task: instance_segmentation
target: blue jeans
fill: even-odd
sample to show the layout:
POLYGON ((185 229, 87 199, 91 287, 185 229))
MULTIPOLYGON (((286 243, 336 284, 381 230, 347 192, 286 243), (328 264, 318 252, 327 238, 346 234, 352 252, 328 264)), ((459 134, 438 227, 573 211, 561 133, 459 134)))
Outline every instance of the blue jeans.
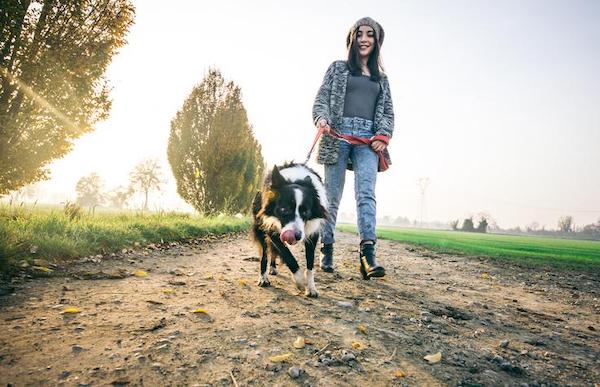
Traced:
MULTIPOLYGON (((346 169, 349 157, 352 162, 355 175, 355 197, 357 209, 357 219, 359 235, 362 241, 368 240, 376 241, 376 203, 375 190, 378 167, 378 155, 367 145, 352 145, 339 139, 340 145, 337 164, 325 164, 324 168, 325 174, 325 185, 329 206, 330 218, 326 223, 321 233, 323 244, 335 243, 335 228, 339 204, 342 196, 345 180, 346 169)), ((342 127, 336 129, 342 134, 348 134, 353 136, 370 138, 374 135, 373 122, 366 119, 355 117, 351 118, 342 117, 342 127)))

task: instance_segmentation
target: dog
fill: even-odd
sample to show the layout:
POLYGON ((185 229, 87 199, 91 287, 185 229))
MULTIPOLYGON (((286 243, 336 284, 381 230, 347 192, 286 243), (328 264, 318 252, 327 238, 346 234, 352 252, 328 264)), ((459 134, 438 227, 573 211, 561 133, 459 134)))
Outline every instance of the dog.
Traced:
POLYGON ((270 286, 267 270, 267 260, 270 259, 272 274, 276 274, 275 265, 276 258, 280 257, 290 270, 295 286, 309 297, 318 297, 314 279, 314 266, 315 250, 319 237, 320 230, 328 217, 328 204, 325 190, 321 177, 313 170, 304 164, 294 163, 287 163, 282 166, 274 166, 271 172, 267 174, 261 191, 257 192, 254 198, 252 208, 253 219, 252 232, 255 241, 261 258, 258 285, 262 287, 270 286), (287 246, 304 243, 306 258, 306 270, 303 276, 296 259, 287 246))

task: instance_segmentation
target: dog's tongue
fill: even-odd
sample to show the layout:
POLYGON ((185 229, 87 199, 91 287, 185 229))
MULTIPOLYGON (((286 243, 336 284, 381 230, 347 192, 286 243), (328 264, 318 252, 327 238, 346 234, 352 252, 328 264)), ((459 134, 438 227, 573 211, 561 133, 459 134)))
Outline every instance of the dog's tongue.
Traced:
POLYGON ((291 245, 293 245, 297 243, 296 239, 295 238, 294 231, 292 230, 287 230, 280 234, 280 238, 282 242, 285 242, 291 245))

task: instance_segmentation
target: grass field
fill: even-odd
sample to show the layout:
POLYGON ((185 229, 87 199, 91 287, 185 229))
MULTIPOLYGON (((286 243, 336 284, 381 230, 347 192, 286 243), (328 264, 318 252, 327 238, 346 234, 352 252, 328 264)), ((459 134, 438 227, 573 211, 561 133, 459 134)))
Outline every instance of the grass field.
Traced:
POLYGON ((47 260, 66 259, 94 254, 114 252, 132 246, 180 240, 206 235, 248 230, 250 219, 244 218, 224 217, 208 218, 179 213, 148 213, 144 214, 133 212, 97 211, 91 213, 84 209, 77 217, 71 217, 60 207, 39 206, 35 207, 0 205, 0 272, 8 272, 19 261, 30 261, 36 258, 47 260))
MULTIPOLYGON (((596 241, 571 240, 542 237, 471 233, 455 231, 412 229, 389 227, 380 227, 377 232, 379 238, 399 241, 410 244, 422 246, 439 252, 483 256, 510 260, 525 264, 544 265, 548 264, 561 267, 596 270, 600 267, 600 242, 596 241)), ((356 232, 356 227, 351 225, 337 225, 342 231, 356 232)))

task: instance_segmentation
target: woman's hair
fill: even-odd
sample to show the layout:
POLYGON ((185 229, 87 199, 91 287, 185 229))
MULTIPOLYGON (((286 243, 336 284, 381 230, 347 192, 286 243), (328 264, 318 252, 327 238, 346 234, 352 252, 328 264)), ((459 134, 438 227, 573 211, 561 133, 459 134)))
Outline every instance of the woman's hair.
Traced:
MULTIPOLYGON (((374 29, 373 31, 375 39, 372 52, 370 54, 367 62, 367 66, 371 75, 370 79, 374 81, 379 81, 381 77, 380 73, 383 69, 380 58, 380 50, 379 37, 374 29)), ((347 63, 350 73, 355 76, 360 76, 362 72, 360 64, 359 47, 357 40, 357 33, 352 33, 350 46, 348 50, 348 58, 347 63)))

